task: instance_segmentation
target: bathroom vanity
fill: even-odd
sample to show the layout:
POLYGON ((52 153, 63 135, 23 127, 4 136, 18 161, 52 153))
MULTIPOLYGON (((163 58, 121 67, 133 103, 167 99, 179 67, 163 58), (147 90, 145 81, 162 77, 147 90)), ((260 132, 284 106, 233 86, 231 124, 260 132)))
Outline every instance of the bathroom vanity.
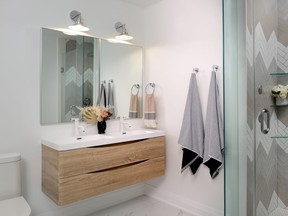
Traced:
POLYGON ((165 140, 163 131, 151 130, 144 130, 126 134, 94 135, 94 139, 90 137, 84 137, 73 142, 69 141, 65 142, 60 139, 57 143, 57 139, 52 140, 42 139, 42 191, 58 205, 64 205, 108 192, 164 175, 165 163, 165 153, 164 148, 165 140))

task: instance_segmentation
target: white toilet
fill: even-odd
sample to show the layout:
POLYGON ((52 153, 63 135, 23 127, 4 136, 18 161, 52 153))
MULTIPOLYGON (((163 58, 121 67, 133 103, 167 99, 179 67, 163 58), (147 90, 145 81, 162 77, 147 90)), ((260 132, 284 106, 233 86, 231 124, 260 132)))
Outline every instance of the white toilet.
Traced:
POLYGON ((21 170, 20 163, 21 157, 20 153, 11 153, 7 154, 0 154, 0 210, 0 214, 4 216, 30 216, 31 212, 31 208, 26 201, 21 195, 21 170))

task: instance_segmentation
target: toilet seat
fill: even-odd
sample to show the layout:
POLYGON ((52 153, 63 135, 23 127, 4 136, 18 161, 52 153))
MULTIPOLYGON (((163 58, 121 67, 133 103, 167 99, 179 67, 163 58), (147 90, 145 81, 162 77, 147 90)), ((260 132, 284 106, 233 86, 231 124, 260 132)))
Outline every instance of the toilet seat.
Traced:
POLYGON ((18 197, 10 199, 0 201, 0 209, 1 215, 10 216, 29 216, 31 213, 31 209, 30 207, 24 198, 21 196, 22 197, 18 197))

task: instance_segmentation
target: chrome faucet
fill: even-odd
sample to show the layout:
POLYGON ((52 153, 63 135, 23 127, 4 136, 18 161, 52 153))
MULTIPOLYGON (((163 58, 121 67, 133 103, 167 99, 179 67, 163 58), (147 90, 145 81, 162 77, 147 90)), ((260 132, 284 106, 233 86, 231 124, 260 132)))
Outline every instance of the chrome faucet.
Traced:
POLYGON ((84 132, 85 134, 85 130, 84 126, 80 125, 79 124, 79 118, 71 118, 71 121, 74 122, 74 136, 78 137, 81 133, 81 136, 84 132))
POLYGON ((120 121, 120 130, 121 134, 126 134, 125 128, 131 128, 131 125, 127 122, 124 121, 128 119, 127 117, 122 117, 124 116, 120 117, 122 116, 119 117, 120 121))

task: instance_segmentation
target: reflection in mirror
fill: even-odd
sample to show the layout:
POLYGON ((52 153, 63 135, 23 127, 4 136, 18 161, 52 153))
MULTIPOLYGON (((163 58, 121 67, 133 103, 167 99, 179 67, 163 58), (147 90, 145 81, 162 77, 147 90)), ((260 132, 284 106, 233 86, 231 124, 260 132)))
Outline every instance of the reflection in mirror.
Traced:
POLYGON ((74 106, 83 106, 84 103, 88 105, 93 104, 93 92, 96 75, 94 71, 95 64, 94 59, 94 51, 97 47, 97 41, 95 42, 94 38, 79 36, 72 36, 66 35, 61 32, 48 29, 42 29, 42 63, 41 86, 41 124, 47 124, 65 122, 70 122, 71 118, 79 113, 77 111, 74 106))
POLYGON ((114 97, 114 108, 116 116, 120 116, 129 117, 129 113, 131 100, 131 94, 138 96, 132 102, 135 106, 134 107, 135 111, 137 111, 137 115, 132 117, 139 118, 142 116, 141 110, 142 104, 142 56, 143 52, 141 47, 133 45, 117 43, 112 43, 106 40, 101 40, 101 53, 100 76, 100 81, 111 85, 113 89, 114 97), (135 85, 139 85, 139 89, 135 92, 135 88, 131 89, 135 85))
POLYGON ((137 109, 139 110, 136 117, 142 117, 142 48, 138 46, 125 44, 113 43, 96 38, 85 36, 73 36, 64 34, 60 31, 42 28, 42 61, 41 84, 41 124, 53 124, 57 123, 70 122, 72 117, 79 117, 79 112, 76 106, 85 106, 96 105, 100 98, 100 80, 104 85, 106 94, 107 106, 109 98, 109 84, 113 94, 114 116, 129 116, 131 88, 134 84, 139 84, 140 90, 137 96, 139 102, 137 109))

